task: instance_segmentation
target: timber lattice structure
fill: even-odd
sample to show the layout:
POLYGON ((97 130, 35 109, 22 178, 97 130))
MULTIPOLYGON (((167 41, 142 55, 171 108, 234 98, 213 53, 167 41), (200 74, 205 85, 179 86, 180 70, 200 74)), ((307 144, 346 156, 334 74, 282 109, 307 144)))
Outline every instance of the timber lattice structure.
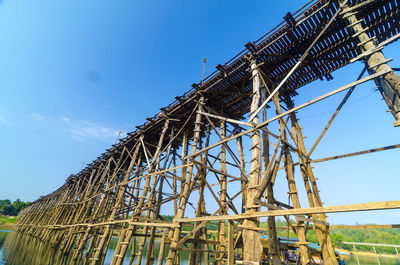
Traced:
POLYGON ((207 77, 158 113, 108 150, 80 172, 68 178, 65 184, 51 194, 40 198, 20 212, 12 242, 7 243, 9 249, 34 245, 35 251, 30 253, 7 255, 11 265, 22 259, 34 265, 48 255, 47 245, 60 250, 61 255, 49 257, 45 264, 103 264, 112 236, 119 237, 110 264, 122 264, 128 255, 129 264, 176 264, 180 262, 179 252, 188 251, 188 264, 212 263, 219 264, 259 264, 264 257, 271 264, 281 264, 280 257, 283 250, 293 247, 299 250, 299 264, 313 264, 316 251, 328 265, 337 264, 337 258, 330 237, 325 213, 400 208, 400 201, 395 201, 323 207, 312 167, 313 163, 397 148, 397 145, 317 160, 311 158, 313 151, 357 85, 369 81, 375 82, 395 120, 394 125, 400 125, 400 78, 388 64, 391 60, 384 57, 382 48, 400 38, 400 0, 320 0, 312 1, 295 13, 286 15, 283 22, 256 41, 245 44, 246 48, 207 77), (348 92, 313 146, 306 148, 296 111, 343 91, 348 92), (331 72, 356 61, 362 61, 366 66, 356 81, 298 106, 293 101, 297 89, 317 79, 331 79, 331 72), (288 221, 288 227, 297 235, 298 241, 292 244, 278 239, 275 216, 295 216, 294 221, 288 221), (279 172, 283 173, 288 184, 289 204, 275 200, 274 185, 279 172), (295 174, 294 166, 299 166, 309 206, 301 208, 295 174), (306 238, 308 229, 315 229, 321 249, 315 250, 310 248, 306 238), (268 227, 260 227, 260 218, 267 218, 268 227), (260 232, 268 232, 268 240, 260 237, 260 232), (209 223, 215 224, 215 231, 210 231, 209 223), (167 218, 164 213, 169 213, 174 218, 167 218), (161 244, 156 250, 155 241, 161 244))

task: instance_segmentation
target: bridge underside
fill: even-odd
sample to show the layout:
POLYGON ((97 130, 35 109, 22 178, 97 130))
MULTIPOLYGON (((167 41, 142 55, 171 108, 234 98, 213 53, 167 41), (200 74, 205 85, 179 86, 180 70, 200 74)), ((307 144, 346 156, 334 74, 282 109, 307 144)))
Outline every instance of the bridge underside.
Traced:
POLYGON ((400 8, 398 0, 335 1, 321 0, 311 2, 294 14, 287 13, 284 21, 257 41, 248 43, 245 50, 223 65, 218 65, 216 71, 176 100, 118 143, 76 175, 69 177, 64 185, 49 195, 42 197, 20 212, 12 241, 6 244, 9 249, 35 246, 35 252, 8 256, 10 264, 21 259, 52 264, 103 264, 112 237, 118 237, 110 264, 122 264, 126 259, 137 264, 180 264, 180 252, 188 252, 188 264, 210 263, 223 264, 259 264, 263 259, 272 264, 281 264, 281 256, 289 250, 297 250, 300 264, 314 264, 316 257, 323 259, 326 264, 337 264, 337 257, 330 236, 326 213, 389 209, 400 208, 400 201, 383 202, 323 207, 313 167, 316 163, 392 149, 400 147, 396 145, 314 160, 311 155, 358 84, 370 81, 376 83, 397 125, 400 118, 400 79, 390 67, 382 52, 384 46, 398 40, 400 27, 400 8), (297 89, 317 79, 332 79, 330 72, 360 59, 366 65, 354 82, 297 106, 292 102, 297 89), (297 111, 343 91, 347 94, 312 146, 305 145, 297 111), (275 200, 274 189, 277 180, 286 182, 289 198, 286 202, 275 200), (312 248, 307 241, 307 231, 316 230, 320 248, 312 248), (282 229, 297 236, 296 242, 277 238, 282 229), (287 221, 287 227, 276 227, 275 216, 283 216, 287 221), (300 205, 300 184, 309 206, 300 205), (250 119, 245 120, 244 114, 249 114, 250 119), (52 248, 60 250, 56 256, 52 248), (295 175, 301 176, 300 182, 295 175))

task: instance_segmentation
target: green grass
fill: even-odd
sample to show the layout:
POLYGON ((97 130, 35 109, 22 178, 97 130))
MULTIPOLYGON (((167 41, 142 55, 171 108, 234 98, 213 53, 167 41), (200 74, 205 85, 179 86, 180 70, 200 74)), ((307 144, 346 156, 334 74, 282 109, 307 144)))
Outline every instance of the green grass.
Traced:
POLYGON ((11 229, 12 225, 16 222, 17 218, 16 216, 10 216, 12 217, 4 216, 0 216, 0 229, 11 229))
MULTIPOLYGON (((348 250, 352 250, 352 245, 343 244, 342 242, 353 242, 372 243, 376 243, 398 245, 400 241, 400 228, 371 228, 367 229, 344 229, 336 230, 334 229, 330 231, 331 238, 332 242, 335 247, 342 248, 348 250)), ((396 254, 396 250, 392 247, 376 247, 376 251, 379 253, 392 254, 396 254)), ((310 229, 307 234, 307 241, 315 243, 318 243, 318 239, 315 230, 310 229)), ((373 248, 368 246, 357 246, 357 251, 374 252, 373 248)), ((276 219, 276 226, 281 227, 287 227, 287 222, 280 219, 276 219)), ((278 237, 286 238, 288 235, 288 231, 278 231, 277 233, 278 237)), ((289 231, 289 237, 297 237, 290 229, 289 231)), ((261 223, 261 227, 267 227, 267 222, 261 223)))

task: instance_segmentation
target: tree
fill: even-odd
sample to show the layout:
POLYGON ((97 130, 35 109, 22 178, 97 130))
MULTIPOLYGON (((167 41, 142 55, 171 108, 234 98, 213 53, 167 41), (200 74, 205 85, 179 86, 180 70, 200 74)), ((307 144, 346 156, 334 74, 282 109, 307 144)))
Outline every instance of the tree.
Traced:
POLYGON ((0 200, 0 214, 4 215, 13 216, 19 215, 18 214, 22 208, 30 204, 30 202, 24 202, 19 199, 15 200, 12 204, 10 200, 6 199, 7 200, 0 200))

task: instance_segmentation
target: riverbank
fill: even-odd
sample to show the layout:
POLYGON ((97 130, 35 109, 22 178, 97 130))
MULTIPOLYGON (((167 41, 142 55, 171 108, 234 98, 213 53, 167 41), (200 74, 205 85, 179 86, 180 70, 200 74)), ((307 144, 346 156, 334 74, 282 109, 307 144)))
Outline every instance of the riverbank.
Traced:
POLYGON ((0 230, 13 230, 12 227, 14 225, 4 224, 0 224, 0 230))
POLYGON ((0 230, 12 230, 12 227, 16 221, 17 217, 15 216, 0 216, 0 230))

